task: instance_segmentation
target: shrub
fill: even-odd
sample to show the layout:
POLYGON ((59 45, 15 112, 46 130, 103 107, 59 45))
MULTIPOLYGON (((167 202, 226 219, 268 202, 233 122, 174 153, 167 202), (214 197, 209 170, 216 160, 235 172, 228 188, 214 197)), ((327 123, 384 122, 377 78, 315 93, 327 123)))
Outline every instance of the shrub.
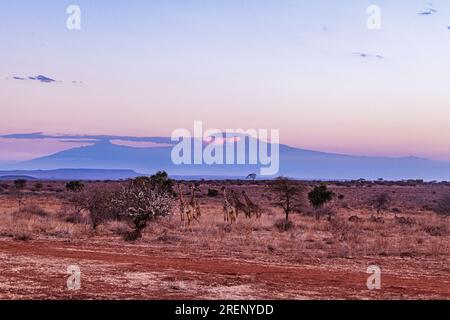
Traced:
POLYGON ((28 182, 24 179, 18 179, 14 181, 14 185, 17 190, 20 190, 24 189, 27 183, 28 182))
POLYGON ((153 188, 156 188, 162 192, 175 196, 176 194, 173 188, 175 184, 173 180, 169 178, 168 174, 164 171, 158 171, 158 172, 150 177, 150 181, 152 185, 153 188))
POLYGON ((72 192, 79 192, 83 190, 84 186, 84 184, 79 181, 71 181, 66 184, 66 190, 72 192))
POLYGON ((116 190, 108 185, 94 185, 89 188, 84 189, 83 191, 71 194, 68 199, 78 214, 79 214, 83 211, 88 211, 93 230, 95 230, 100 224, 113 219, 117 219, 119 215, 118 208, 115 207, 113 201, 116 194, 116 190))
POLYGON ((289 230, 293 228, 294 226, 294 224, 290 221, 285 219, 281 219, 277 221, 276 220, 275 226, 279 231, 284 232, 289 230))
POLYGON ((435 212, 439 214, 447 217, 450 216, 450 196, 446 196, 438 201, 435 211, 435 212))
POLYGON ((208 189, 208 191, 207 196, 210 197, 217 197, 219 195, 219 191, 215 189, 208 189))
POLYGON ((27 241, 32 240, 32 237, 29 233, 21 231, 19 232, 14 234, 13 236, 13 240, 20 241, 27 241))
POLYGON ((443 236, 447 235, 447 230, 446 226, 427 226, 423 228, 425 232, 432 236, 443 236))
POLYGON ((322 207, 320 208, 314 209, 314 213, 317 220, 320 220, 320 218, 325 217, 326 217, 328 221, 331 221, 334 216, 336 216, 336 212, 331 208, 327 207, 322 207))
POLYGON ((38 182, 34 184, 34 191, 40 192, 40 190, 41 192, 43 188, 43 184, 38 182))
POLYGON ((46 217, 50 214, 49 213, 40 207, 36 205, 30 205, 25 207, 20 210, 21 212, 26 214, 38 216, 42 217, 46 217))
POLYGON ((387 209, 390 202, 391 201, 389 195, 386 193, 382 193, 378 195, 372 200, 372 206, 374 207, 378 214, 383 210, 385 210, 387 209))
POLYGON ((132 222, 134 230, 125 236, 125 240, 130 241, 134 241, 140 238, 143 230, 146 228, 148 221, 160 216, 165 216, 169 214, 172 206, 173 195, 172 184, 165 173, 158 173, 150 178, 144 177, 139 177, 129 182, 113 199, 114 206, 118 208, 123 216, 132 222))
POLYGON ((322 185, 314 187, 312 191, 309 192, 308 197, 309 200, 312 206, 316 209, 322 208, 326 203, 332 200, 335 195, 333 192, 328 190, 326 185, 322 183, 322 185))

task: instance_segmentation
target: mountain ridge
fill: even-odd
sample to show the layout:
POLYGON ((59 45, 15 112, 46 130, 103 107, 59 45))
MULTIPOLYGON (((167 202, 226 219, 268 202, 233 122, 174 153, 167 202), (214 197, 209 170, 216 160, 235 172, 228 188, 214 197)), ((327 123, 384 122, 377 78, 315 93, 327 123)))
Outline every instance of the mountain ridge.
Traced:
MULTIPOLYGON (((205 164, 199 165, 182 165, 178 166, 172 163, 171 158, 172 146, 134 147, 114 144, 108 139, 104 139, 87 146, 77 147, 27 161, 7 166, 3 169, 14 170, 54 170, 62 168, 74 169, 81 168, 102 170, 129 170, 146 174, 150 174, 160 170, 166 170, 170 175, 179 176, 222 176, 243 177, 252 172, 259 172, 260 165, 241 165, 233 164, 209 166, 205 164)), ((276 175, 282 175, 300 179, 317 179, 330 180, 363 179, 374 180, 381 178, 388 180, 421 179, 426 180, 450 180, 450 163, 411 156, 394 158, 384 157, 357 156, 302 149, 280 144, 280 172, 276 175)), ((168 137, 161 137, 158 141, 167 141, 168 137)))

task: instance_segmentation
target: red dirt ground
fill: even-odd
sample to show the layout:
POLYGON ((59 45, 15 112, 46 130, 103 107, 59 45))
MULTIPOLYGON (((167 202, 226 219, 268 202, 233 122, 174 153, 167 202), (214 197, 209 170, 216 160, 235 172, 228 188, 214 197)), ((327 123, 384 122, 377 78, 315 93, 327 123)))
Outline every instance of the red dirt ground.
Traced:
POLYGON ((450 266, 443 261, 421 259, 421 261, 396 258, 377 258, 376 261, 348 259, 319 260, 309 265, 265 263, 258 261, 252 261, 202 257, 194 254, 186 254, 170 252, 159 247, 143 246, 127 246, 115 244, 65 242, 61 241, 41 241, 17 242, 10 240, 0 240, 0 299, 385 299, 450 299, 450 266), (367 274, 365 273, 367 266, 373 263, 383 265, 381 290, 368 290, 366 286, 367 274), (81 290, 71 291, 66 288, 66 271, 68 265, 78 265, 81 269, 81 290))

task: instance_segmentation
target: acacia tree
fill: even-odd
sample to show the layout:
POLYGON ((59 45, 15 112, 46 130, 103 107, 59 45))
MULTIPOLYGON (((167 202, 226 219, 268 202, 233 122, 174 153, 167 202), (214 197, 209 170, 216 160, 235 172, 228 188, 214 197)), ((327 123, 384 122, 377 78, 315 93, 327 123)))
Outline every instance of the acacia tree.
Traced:
POLYGON ((88 212, 94 230, 102 223, 109 220, 116 219, 119 217, 118 208, 114 204, 114 199, 117 194, 117 189, 111 186, 103 184, 101 185, 96 185, 90 186, 78 192, 71 193, 68 197, 69 201, 78 213, 84 211, 88 212))
POLYGON ((274 205, 282 208, 284 212, 285 216, 286 223, 289 222, 289 214, 292 212, 299 212, 303 203, 303 197, 304 187, 297 182, 284 177, 279 177, 272 182, 270 186, 271 191, 276 195, 276 199, 274 205))

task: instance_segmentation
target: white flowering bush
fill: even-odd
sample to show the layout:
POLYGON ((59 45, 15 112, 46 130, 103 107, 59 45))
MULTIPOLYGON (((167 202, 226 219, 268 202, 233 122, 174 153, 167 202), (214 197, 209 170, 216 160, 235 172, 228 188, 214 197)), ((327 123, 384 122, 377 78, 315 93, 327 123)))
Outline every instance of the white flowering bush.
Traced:
POLYGON ((148 222, 156 217, 169 215, 173 204, 173 194, 154 176, 149 178, 145 177, 140 177, 131 181, 119 191, 113 200, 113 204, 117 207, 121 215, 132 222, 134 229, 132 232, 126 235, 126 240, 133 241, 139 239, 148 222))

